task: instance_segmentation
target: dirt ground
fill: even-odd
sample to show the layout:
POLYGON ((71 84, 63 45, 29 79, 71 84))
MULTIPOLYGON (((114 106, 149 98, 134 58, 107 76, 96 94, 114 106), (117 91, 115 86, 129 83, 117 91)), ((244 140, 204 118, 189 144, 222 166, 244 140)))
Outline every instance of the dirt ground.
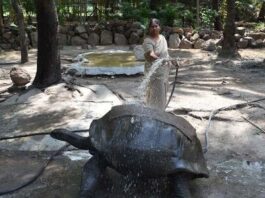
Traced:
MULTIPOLYGON (((265 58, 265 49, 248 49, 240 51, 242 58, 237 60, 218 59, 215 53, 198 50, 170 50, 171 57, 180 57, 181 62, 175 91, 167 110, 185 118, 195 127, 204 148, 207 128, 208 151, 205 155, 210 173, 209 179, 198 179, 191 182, 191 190, 194 198, 265 198, 265 100, 250 103, 237 108, 221 111, 212 118, 210 124, 208 120, 211 112, 220 108, 265 98, 265 62, 261 63, 265 58)), ((7 93, 0 93, 0 137, 15 135, 27 132, 32 134, 42 131, 48 131, 54 128, 65 126, 74 129, 88 128, 91 121, 103 115, 111 106, 136 100, 139 94, 137 89, 145 76, 137 75, 138 76, 87 77, 75 77, 75 83, 82 87, 82 92, 87 94, 90 89, 97 89, 98 93, 89 100, 68 91, 60 85, 51 88, 45 91, 32 90, 30 95, 25 91, 16 95, 7 93)), ((0 192, 19 186, 33 176, 45 163, 50 155, 64 144, 50 139, 47 135, 8 140, 0 141, 0 192)), ((82 167, 89 156, 86 152, 76 150, 70 146, 67 151, 55 157, 40 177, 30 185, 14 193, 1 196, 9 198, 34 197, 67 198, 78 197, 81 173, 82 167)), ((167 180, 134 181, 121 176, 111 170, 108 170, 97 192, 96 197, 168 197, 167 180)), ((16 63, 20 60, 19 51, 1 52, 0 57, 0 92, 12 85, 9 75, 9 71, 12 66, 18 65, 27 70, 34 80, 36 69, 36 50, 32 49, 29 53, 30 62, 23 65, 16 63)), ((70 60, 78 54, 86 51, 75 47, 66 47, 61 50, 62 68, 66 67, 70 64, 70 60)), ((171 85, 174 80, 174 69, 172 69, 170 77, 171 85)), ((98 47, 97 50, 116 47, 98 47)))

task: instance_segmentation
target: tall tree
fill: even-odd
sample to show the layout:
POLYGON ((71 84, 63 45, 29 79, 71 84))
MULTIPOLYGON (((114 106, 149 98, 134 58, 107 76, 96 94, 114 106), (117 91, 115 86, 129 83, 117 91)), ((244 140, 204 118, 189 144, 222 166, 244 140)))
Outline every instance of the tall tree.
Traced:
MULTIPOLYGON (((222 26, 221 17, 219 13, 215 18, 214 21, 214 26, 215 30, 218 30, 219 31, 223 29, 222 26)), ((218 14, 220 5, 220 0, 212 0, 212 6, 213 10, 215 10, 218 14)))
POLYGON ((35 0, 36 5, 37 17, 38 42, 37 65, 37 71, 36 76, 33 83, 36 87, 43 88, 47 87, 60 81, 61 79, 60 56, 58 46, 58 18, 55 4, 54 0, 35 0))
POLYGON ((0 36, 2 36, 4 25, 3 10, 3 0, 0 0, 0 36))
POLYGON ((150 0, 150 1, 149 5, 151 10, 157 10, 157 8, 158 8, 160 4, 159 4, 161 0, 150 0))
POLYGON ((200 10, 200 0, 196 0, 196 24, 198 28, 200 24, 200 16, 199 18, 200 10))
POLYGON ((261 6, 261 8, 259 12, 258 19, 259 21, 263 21, 264 23, 265 19, 265 2, 264 0, 261 6))
POLYGON ((21 62, 22 64, 28 62, 28 46, 26 36, 23 11, 21 3, 20 4, 19 0, 11 0, 12 6, 15 12, 17 22, 18 26, 19 35, 20 39, 20 43, 21 57, 21 62))
POLYGON ((224 33, 223 31, 224 37, 224 39, 222 44, 222 48, 219 54, 219 57, 222 57, 231 58, 239 56, 236 46, 234 34, 235 34, 235 28, 236 30, 235 23, 235 0, 227 0, 227 8, 226 6, 227 15, 225 20, 224 33))

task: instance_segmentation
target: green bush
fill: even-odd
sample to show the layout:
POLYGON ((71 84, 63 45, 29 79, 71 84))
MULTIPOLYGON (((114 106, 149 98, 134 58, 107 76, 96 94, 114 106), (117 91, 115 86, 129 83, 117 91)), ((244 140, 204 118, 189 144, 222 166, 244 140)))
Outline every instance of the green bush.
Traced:
POLYGON ((239 21, 243 20, 244 21, 254 21, 256 17, 256 8, 253 3, 253 1, 249 0, 239 0, 235 2, 236 10, 236 20, 239 21))
POLYGON ((123 19, 137 21, 141 22, 141 23, 146 25, 147 24, 149 19, 151 15, 151 11, 149 7, 148 1, 146 0, 145 1, 141 1, 139 6, 137 7, 135 7, 132 3, 128 2, 123 2, 121 7, 121 11, 123 19))
POLYGON ((165 6, 161 7, 161 8, 158 12, 158 19, 159 17, 164 25, 173 26, 190 26, 194 23, 195 19, 195 15, 193 11, 187 8, 184 4, 180 3, 175 3, 177 4, 165 4, 165 6))
POLYGON ((219 14, 216 11, 205 7, 200 10, 201 26, 204 28, 208 28, 212 29, 214 27, 214 23, 215 17, 219 14))
POLYGON ((260 22, 258 23, 257 23, 254 29, 256 30, 254 31, 265 31, 265 22, 260 22))

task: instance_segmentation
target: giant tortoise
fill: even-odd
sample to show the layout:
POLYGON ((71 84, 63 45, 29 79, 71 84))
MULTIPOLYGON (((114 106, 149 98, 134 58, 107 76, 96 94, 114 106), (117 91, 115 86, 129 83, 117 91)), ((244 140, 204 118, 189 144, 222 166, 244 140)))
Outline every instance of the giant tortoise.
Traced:
POLYGON ((208 177, 208 172, 201 145, 196 135, 195 129, 183 118, 157 109, 154 109, 139 105, 122 105, 115 106, 106 114, 101 118, 93 121, 90 126, 90 137, 83 137, 72 133, 64 129, 56 129, 52 131, 51 136, 56 139, 65 141, 80 149, 88 149, 93 156, 84 166, 81 186, 80 197, 92 197, 101 175, 107 167, 109 167, 124 175, 130 175, 147 178, 162 177, 168 177, 173 187, 172 193, 174 197, 179 197, 186 198, 190 197, 188 181, 193 178, 208 177))

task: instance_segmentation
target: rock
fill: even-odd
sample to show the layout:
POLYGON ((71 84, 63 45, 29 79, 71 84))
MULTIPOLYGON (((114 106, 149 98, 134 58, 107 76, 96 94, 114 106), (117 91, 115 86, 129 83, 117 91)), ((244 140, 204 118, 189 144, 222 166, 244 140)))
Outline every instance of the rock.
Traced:
POLYGON ((210 35, 211 33, 211 31, 207 29, 203 29, 198 32, 198 33, 200 37, 200 38, 204 38, 205 34, 206 34, 210 35))
POLYGON ((117 26, 116 29, 116 33, 120 33, 120 34, 124 33, 124 27, 122 26, 117 26))
POLYGON ((88 40, 88 34, 86 33, 82 33, 81 32, 80 37, 86 40, 88 40))
POLYGON ((59 41, 58 39, 59 45, 64 45, 68 44, 68 41, 67 36, 68 35, 64 34, 59 33, 58 35, 59 41))
POLYGON ((185 37, 189 40, 190 40, 192 36, 192 32, 187 32, 185 35, 185 37))
POLYGON ((88 44, 84 44, 80 47, 83 49, 87 49, 90 50, 94 48, 90 45, 88 44))
POLYGON ((222 48, 221 46, 217 46, 216 51, 219 55, 220 52, 221 54, 222 48))
POLYGON ((69 30, 67 34, 71 36, 75 36, 75 32, 71 30, 70 32, 69 30))
POLYGON ((210 38, 213 39, 220 39, 222 37, 222 33, 218 31, 214 30, 213 30, 210 35, 210 38))
POLYGON ((192 41, 197 41, 195 40, 199 39, 199 37, 200 37, 198 33, 196 33, 189 39, 192 41))
POLYGON ((254 43, 254 39, 251 37, 248 36, 243 38, 248 41, 248 45, 250 46, 253 41, 254 43))
POLYGON ((256 40, 252 40, 250 44, 250 47, 255 48, 259 48, 263 47, 263 40, 259 39, 258 40, 254 41, 256 40))
POLYGON ((142 29, 138 29, 136 32, 139 37, 145 36, 144 35, 144 30, 142 29))
POLYGON ((248 45, 249 41, 247 39, 243 38, 242 38, 238 41, 237 46, 238 48, 243 49, 248 47, 248 45))
POLYGON ((181 40, 179 47, 179 48, 184 49, 191 49, 192 47, 192 42, 186 39, 182 39, 184 40, 181 40))
POLYGON ((9 38, 10 40, 13 35, 11 31, 7 31, 9 32, 6 32, 2 35, 3 39, 9 40, 9 38))
POLYGON ((11 29, 13 31, 18 32, 18 26, 16 24, 12 23, 9 25, 9 29, 11 29))
POLYGON ((141 29, 141 27, 142 27, 140 22, 133 22, 133 25, 132 23, 131 28, 136 29, 141 29))
POLYGON ((129 30, 126 30, 124 34, 126 37, 127 38, 129 38, 131 33, 132 33, 131 29, 127 29, 129 30))
POLYGON ((202 45, 207 41, 203 41, 205 40, 199 38, 199 39, 196 40, 194 44, 194 49, 201 49, 202 47, 202 45))
POLYGON ((237 43, 241 38, 241 35, 240 34, 235 34, 234 36, 237 43))
POLYGON ((254 40, 263 39, 261 40, 265 39, 265 33, 263 32, 256 32, 254 33, 247 33, 246 36, 248 37, 252 37, 254 40))
POLYGON ((209 34, 205 34, 203 37, 204 40, 209 40, 211 38, 209 34))
POLYGON ((86 33, 86 29, 83 25, 79 25, 75 27, 75 33, 79 34, 86 33))
POLYGON ((223 36, 221 38, 216 40, 215 42, 216 46, 221 46, 223 42, 224 39, 223 36))
POLYGON ((127 43, 128 43, 126 38, 123 34, 115 33, 114 36, 114 43, 117 45, 127 45, 127 43))
POLYGON ((184 30, 181 28, 176 27, 172 27, 172 33, 176 33, 180 35, 184 35, 184 30))
POLYGON ((104 29, 108 31, 112 31, 113 25, 111 22, 107 22, 105 25, 104 29))
POLYGON ((60 25, 58 26, 59 32, 59 33, 66 34, 68 33, 68 26, 64 26, 60 25))
POLYGON ((208 40, 204 43, 203 42, 202 49, 208 51, 212 51, 216 50, 216 40, 210 39, 208 40))
POLYGON ((237 27, 236 29, 236 33, 242 36, 246 35, 245 34, 246 28, 244 27, 237 27))
POLYGON ((99 43, 99 38, 98 34, 97 34, 93 32, 90 34, 89 33, 88 40, 88 44, 89 44, 93 46, 100 44, 99 43))
POLYGON ((101 33, 100 40, 100 44, 103 45, 111 45, 113 40, 113 36, 111 31, 105 30, 104 29, 101 33))
POLYGON ((129 44, 138 44, 140 39, 139 35, 135 32, 132 32, 130 35, 129 40, 129 44))
POLYGON ((30 82, 31 78, 28 72, 25 70, 19 67, 12 67, 10 71, 10 77, 15 86, 24 86, 28 83, 30 82))
POLYGON ((133 45, 129 45, 129 50, 133 50, 137 45, 135 44, 131 44, 133 45))
POLYGON ((166 33, 168 35, 170 35, 172 32, 172 27, 167 26, 163 26, 163 30, 162 31, 166 33))
POLYGON ((8 50, 12 48, 11 44, 9 43, 0 43, 0 48, 4 50, 8 50))
POLYGON ((187 27, 183 28, 183 29, 185 37, 187 34, 188 33, 192 33, 193 32, 193 28, 191 27, 187 27))
POLYGON ((29 32, 36 31, 37 29, 35 26, 31 25, 27 25, 26 27, 26 31, 29 32))
POLYGON ((256 40, 257 49, 258 48, 262 48, 263 46, 263 40, 261 39, 260 39, 256 40))
POLYGON ((38 33, 36 32, 32 32, 30 35, 32 44, 32 47, 35 47, 33 48, 37 47, 38 35, 38 33))
POLYGON ((134 47, 133 50, 134 54, 136 58, 136 60, 143 61, 145 60, 144 54, 144 50, 142 46, 143 45, 138 45, 134 47))
POLYGON ((82 38, 78 36, 75 36, 71 38, 71 44, 75 46, 81 46, 85 44, 87 44, 87 40, 83 39, 82 38))
POLYGON ((66 71, 66 75, 67 74, 71 76, 75 76, 78 72, 78 70, 74 68, 70 68, 66 71))
POLYGON ((177 49, 179 46, 181 42, 181 41, 178 34, 176 33, 172 34, 169 36, 169 42, 168 40, 169 46, 169 48, 177 49))

